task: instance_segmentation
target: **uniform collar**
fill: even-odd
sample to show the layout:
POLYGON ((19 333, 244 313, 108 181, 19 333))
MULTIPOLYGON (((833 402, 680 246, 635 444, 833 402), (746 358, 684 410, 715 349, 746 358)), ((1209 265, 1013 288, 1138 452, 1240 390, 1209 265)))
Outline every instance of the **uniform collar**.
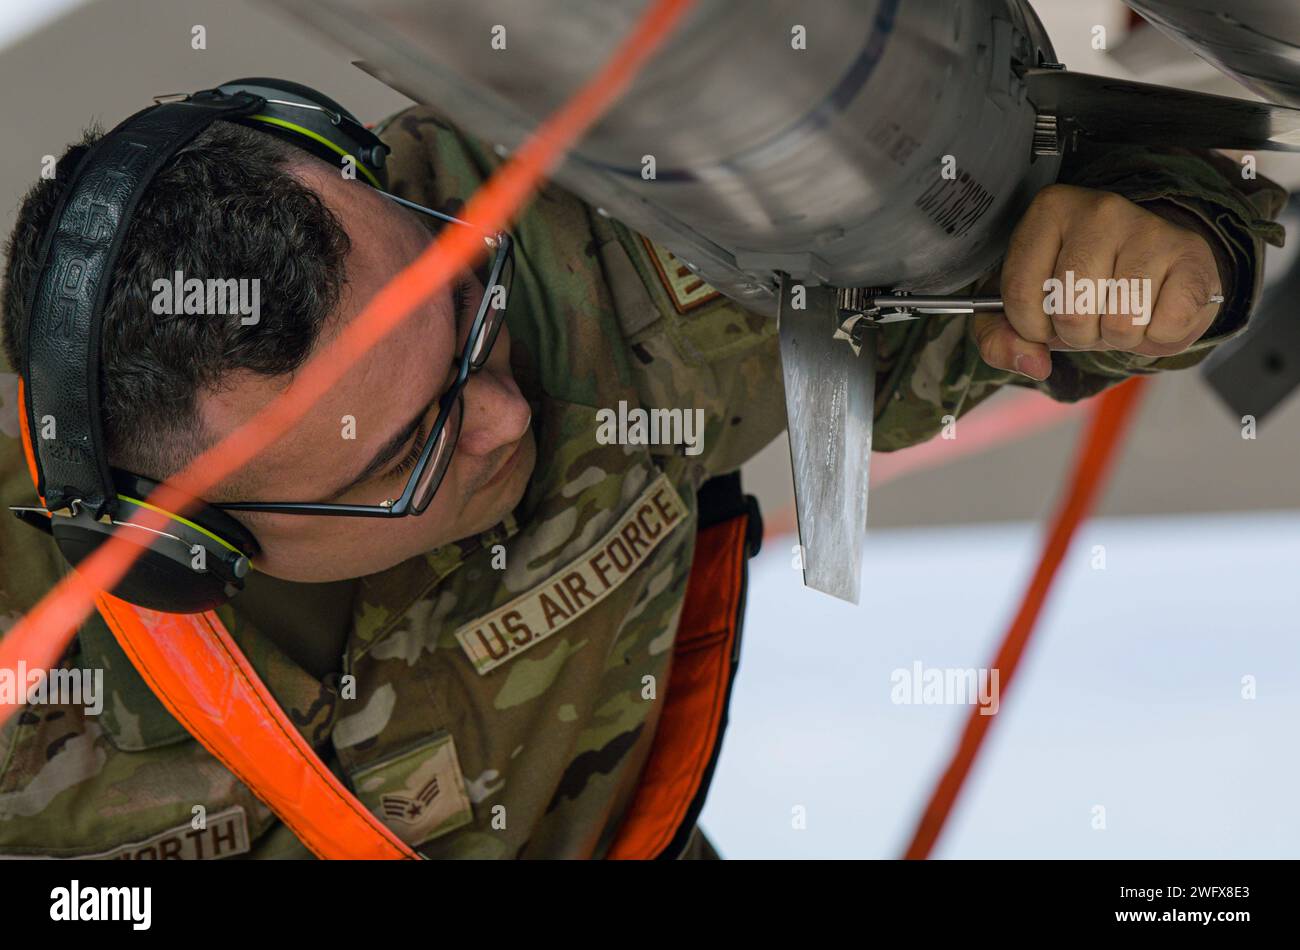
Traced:
POLYGON ((467 558, 479 551, 503 543, 518 533, 520 524, 512 511, 504 520, 481 534, 445 545, 427 554, 410 559, 388 570, 361 578, 354 603, 352 632, 348 644, 348 667, 389 635, 415 603, 426 597, 448 577, 460 568, 467 558))

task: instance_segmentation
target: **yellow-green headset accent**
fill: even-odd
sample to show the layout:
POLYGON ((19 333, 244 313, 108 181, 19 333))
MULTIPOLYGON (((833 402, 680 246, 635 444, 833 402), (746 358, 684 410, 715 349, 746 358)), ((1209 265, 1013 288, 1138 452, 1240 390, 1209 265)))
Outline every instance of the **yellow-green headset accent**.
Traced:
POLYGON ((145 551, 111 593, 133 604, 164 612, 195 613, 216 607, 238 593, 260 547, 250 531, 226 513, 205 504, 187 517, 165 511, 168 523, 159 531, 135 523, 135 515, 144 509, 161 510, 143 501, 158 485, 151 479, 108 466, 101 413, 100 346, 103 312, 113 272, 134 209, 156 175, 177 152, 219 118, 276 136, 336 166, 351 161, 360 177, 376 188, 386 189, 386 146, 349 112, 327 96, 300 84, 278 79, 247 78, 182 97, 164 97, 109 131, 84 154, 67 179, 59 178, 60 199, 42 235, 37 272, 28 301, 22 372, 26 421, 43 506, 11 506, 16 517, 51 534, 62 554, 74 567, 116 531, 145 551), (56 418, 58 439, 38 438, 40 419, 56 418))

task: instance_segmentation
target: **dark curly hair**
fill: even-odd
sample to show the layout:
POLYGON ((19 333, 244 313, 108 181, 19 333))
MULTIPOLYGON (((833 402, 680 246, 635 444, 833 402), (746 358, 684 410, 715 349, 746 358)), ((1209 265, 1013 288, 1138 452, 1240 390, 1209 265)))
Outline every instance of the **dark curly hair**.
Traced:
MULTIPOLYGON (((174 474, 211 443, 196 413, 199 392, 219 390, 228 374, 241 369, 272 377, 290 373, 304 363, 341 296, 350 241, 340 222, 315 192, 290 172, 292 168, 317 159, 266 134, 218 120, 169 160, 147 189, 130 222, 107 297, 101 351, 101 406, 110 464, 159 480, 174 474), (260 322, 243 327, 238 316, 158 315, 152 312, 153 282, 181 270, 187 278, 260 278, 260 322)), ((56 182, 66 183, 85 151, 104 134, 94 126, 58 160, 56 180, 42 180, 26 194, 8 242, 2 292, 4 350, 10 365, 19 371, 27 321, 26 304, 36 272, 38 248, 59 197, 56 182)))

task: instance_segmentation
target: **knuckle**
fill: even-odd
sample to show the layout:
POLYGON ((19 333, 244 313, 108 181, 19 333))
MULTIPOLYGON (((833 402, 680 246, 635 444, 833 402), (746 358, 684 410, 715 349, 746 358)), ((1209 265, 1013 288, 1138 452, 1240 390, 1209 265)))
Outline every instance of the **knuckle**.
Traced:
POLYGON ((1091 278, 1095 269, 1093 260, 1089 256, 1090 247, 1094 242, 1086 239, 1075 243, 1063 250, 1058 260, 1057 270, 1055 276, 1059 279, 1064 280, 1068 272, 1073 272, 1076 278, 1091 278))
POLYGON ((1140 279, 1149 279, 1154 277, 1156 272, 1160 267, 1163 254, 1158 247, 1146 246, 1138 246, 1129 260, 1127 268, 1133 278, 1140 279))
POLYGON ((1052 316, 1053 323, 1058 329, 1063 328, 1067 330, 1076 332, 1080 329, 1095 325, 1098 318, 1092 314, 1076 312, 1063 311, 1052 316))
POLYGON ((1032 204, 1041 205, 1054 205, 1062 203, 1071 197, 1073 189, 1069 186, 1057 183, 1053 183, 1040 190, 1035 197, 1032 204))
POLYGON ((1117 313, 1104 315, 1099 322, 1101 337, 1105 342, 1122 349, 1130 347, 1140 341, 1143 337, 1143 329, 1139 326, 1135 325, 1131 316, 1117 313))
POLYGON ((996 325, 991 323, 983 326, 975 326, 974 331, 977 347, 983 360, 990 365, 1002 368, 1005 361, 1003 351, 1006 348, 1000 345, 1001 335, 996 332, 996 325))
POLYGON ((1077 314, 1060 314, 1053 317, 1053 325, 1057 336, 1063 341, 1071 346, 1078 347, 1087 347, 1096 342, 1100 337, 1098 320, 1094 315, 1077 314))
POLYGON ((1212 265, 1214 257, 1209 243, 1199 232, 1183 227, 1176 227, 1177 233, 1174 244, 1179 252, 1178 256, 1184 259, 1204 262, 1212 265))
POLYGON ((1076 201, 1078 189, 1072 186, 1057 184, 1052 184, 1042 189, 1033 197, 1024 218, 1037 220, 1039 218, 1059 217, 1068 211, 1076 201))
POLYGON ((1218 281, 1205 270, 1193 270, 1182 284, 1183 301, 1187 306, 1188 311, 1194 316, 1207 306, 1218 289, 1218 281))
POLYGON ((1181 342, 1193 331, 1198 319, 1197 309, 1190 305, 1189 300, 1179 291, 1177 296, 1169 300, 1162 300, 1157 318, 1153 319, 1152 324, 1148 329, 1147 335, 1153 342, 1168 344, 1181 342))
POLYGON ((1139 207, 1141 214, 1134 222, 1130 229, 1127 242, 1140 249, 1149 256, 1163 256, 1172 247, 1181 247, 1181 235, 1182 229, 1157 215, 1139 207))
POLYGON ((1219 286, 1217 268, 1211 254, 1209 260, 1199 259, 1185 263, 1180 270, 1185 291, 1198 309, 1208 303, 1211 296, 1218 292, 1219 286))
POLYGON ((1040 283, 1022 273, 1008 273, 1004 278, 1002 288, 1003 299, 1005 304, 1019 311, 1040 310, 1043 295, 1043 291, 1040 283))
POLYGON ((1204 307, 1204 302, 1185 288, 1179 292, 1179 297, 1174 300, 1175 305, 1171 311, 1168 325, 1171 330, 1177 334, 1176 338, 1180 339, 1193 329, 1199 318, 1200 312, 1204 307))
POLYGON ((1000 349, 990 335, 986 334, 980 339, 978 347, 981 358, 988 364, 999 368, 1003 368, 1003 362, 1000 358, 1000 349))
POLYGON ((1101 219, 1109 222, 1129 215, 1135 206, 1127 199, 1113 192, 1103 191, 1098 193, 1094 201, 1093 208, 1095 215, 1101 219))

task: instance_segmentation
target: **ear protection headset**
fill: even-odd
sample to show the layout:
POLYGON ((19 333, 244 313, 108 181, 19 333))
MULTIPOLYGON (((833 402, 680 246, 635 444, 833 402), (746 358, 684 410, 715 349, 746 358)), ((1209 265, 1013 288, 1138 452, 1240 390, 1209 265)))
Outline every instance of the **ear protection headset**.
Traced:
POLYGON ((24 409, 23 442, 44 507, 13 507, 16 517, 51 534, 64 557, 74 567, 116 531, 146 551, 111 593, 135 605, 166 612, 193 613, 219 606, 242 589, 252 559, 261 551, 254 536, 230 515, 206 505, 188 517, 154 508, 143 501, 158 485, 151 480, 109 466, 105 452, 100 400, 100 349, 103 313, 112 275, 134 209, 161 168, 215 120, 224 119, 271 134, 337 166, 351 159, 359 176, 377 188, 386 188, 385 161, 389 148, 335 101, 298 83, 252 77, 180 97, 163 97, 115 127, 87 151, 65 184, 39 249, 38 269, 27 304, 28 319, 21 371, 24 409), (168 516, 167 526, 160 532, 134 523, 134 517, 146 507, 168 516), (53 418, 56 438, 42 438, 44 421, 53 418))

